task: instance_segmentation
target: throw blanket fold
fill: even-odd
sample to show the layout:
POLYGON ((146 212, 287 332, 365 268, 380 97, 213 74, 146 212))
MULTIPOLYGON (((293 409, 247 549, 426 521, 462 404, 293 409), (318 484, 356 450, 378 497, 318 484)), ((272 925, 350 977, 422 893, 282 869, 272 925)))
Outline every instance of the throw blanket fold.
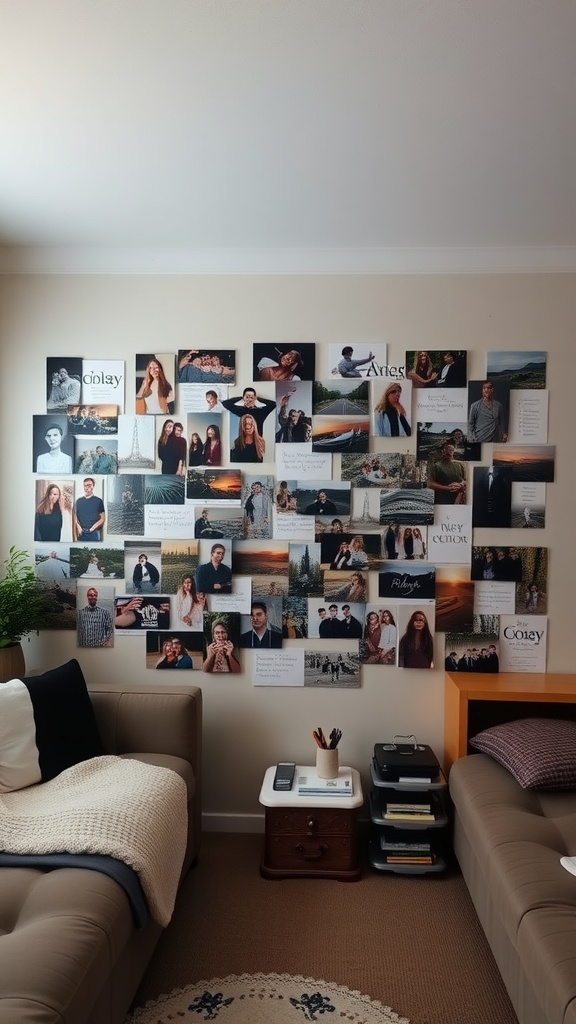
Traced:
POLYGON ((17 791, 0 795, 0 851, 17 854, 72 853, 104 854, 121 860, 137 871, 151 915, 163 928, 170 922, 187 842, 187 796, 185 781, 170 769, 151 765, 136 760, 107 755, 82 762, 66 770, 54 779, 17 791))

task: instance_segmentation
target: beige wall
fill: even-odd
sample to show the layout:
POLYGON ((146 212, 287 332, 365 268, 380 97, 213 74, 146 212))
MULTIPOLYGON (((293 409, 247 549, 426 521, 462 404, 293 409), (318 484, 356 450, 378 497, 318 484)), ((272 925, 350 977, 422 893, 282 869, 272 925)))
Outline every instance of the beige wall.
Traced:
MULTIPOLYGON (((323 347, 329 342, 382 339, 388 342, 390 362, 400 362, 407 348, 467 348, 470 378, 483 376, 486 350, 495 349, 538 349, 548 351, 548 385, 550 392, 549 443, 557 445, 556 483, 547 486, 547 527, 530 541, 549 548, 549 671, 574 672, 576 631, 574 608, 576 521, 574 450, 576 395, 576 277, 572 275, 457 275, 453 276, 317 277, 49 276, 7 277, 0 280, 2 356, 1 373, 2 483, 0 497, 0 553, 3 558, 12 543, 33 550, 33 477, 31 471, 31 414, 45 412, 45 356, 71 355, 126 359, 128 411, 132 406, 134 353, 145 351, 175 351, 186 346, 236 346, 240 385, 250 382, 252 341, 312 341, 318 343, 317 376, 329 369, 323 347)), ((342 727, 341 761, 359 767, 366 782, 373 742, 410 731, 441 752, 443 736, 443 668, 428 672, 364 667, 361 689, 324 691, 300 688, 253 688, 250 677, 251 652, 245 651, 243 675, 231 677, 194 673, 205 697, 205 762, 204 807, 213 827, 258 826, 258 796, 264 767, 282 758, 307 763, 313 758, 312 727, 342 727)), ((46 632, 24 644, 28 670, 48 668, 76 655, 87 676, 137 680, 145 671, 142 638, 122 637, 111 651, 78 650, 74 632, 46 632)), ((443 667, 444 637, 437 634, 436 664, 443 667)), ((526 543, 520 531, 507 531, 506 543, 526 543)), ((474 541, 495 540, 491 531, 478 531, 474 541)), ((370 597, 377 597, 377 578, 371 580, 370 597)))

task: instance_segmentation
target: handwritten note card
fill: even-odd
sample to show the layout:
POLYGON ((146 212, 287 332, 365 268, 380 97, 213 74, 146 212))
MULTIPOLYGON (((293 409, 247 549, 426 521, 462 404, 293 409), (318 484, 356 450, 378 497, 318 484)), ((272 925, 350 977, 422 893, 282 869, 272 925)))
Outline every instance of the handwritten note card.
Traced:
POLYGON ((304 649, 282 649, 280 650, 261 650, 255 652, 255 666, 253 674, 253 686, 304 686, 304 649))

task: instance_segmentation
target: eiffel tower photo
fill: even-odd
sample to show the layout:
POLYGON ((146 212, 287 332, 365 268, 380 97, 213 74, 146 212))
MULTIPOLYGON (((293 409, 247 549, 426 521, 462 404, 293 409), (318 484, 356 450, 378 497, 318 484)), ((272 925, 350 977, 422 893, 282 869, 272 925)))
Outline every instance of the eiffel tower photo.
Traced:
POLYGON ((125 469, 141 468, 144 469, 154 469, 155 463, 153 458, 150 458, 142 454, 140 449, 139 426, 139 421, 145 419, 145 417, 133 416, 133 424, 131 449, 128 455, 120 456, 118 463, 120 468, 125 469))

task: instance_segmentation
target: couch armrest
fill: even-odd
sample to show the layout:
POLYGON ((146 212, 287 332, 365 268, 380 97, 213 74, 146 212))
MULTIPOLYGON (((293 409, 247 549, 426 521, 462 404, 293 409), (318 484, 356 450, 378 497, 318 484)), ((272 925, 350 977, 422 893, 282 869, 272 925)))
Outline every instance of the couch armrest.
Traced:
POLYGON ((159 753, 173 755, 187 760, 192 766, 196 782, 196 794, 194 802, 194 818, 199 835, 201 816, 202 738, 202 692, 199 687, 185 682, 156 683, 151 681, 138 684, 89 683, 88 688, 98 727, 105 747, 110 754, 143 753, 159 753))

